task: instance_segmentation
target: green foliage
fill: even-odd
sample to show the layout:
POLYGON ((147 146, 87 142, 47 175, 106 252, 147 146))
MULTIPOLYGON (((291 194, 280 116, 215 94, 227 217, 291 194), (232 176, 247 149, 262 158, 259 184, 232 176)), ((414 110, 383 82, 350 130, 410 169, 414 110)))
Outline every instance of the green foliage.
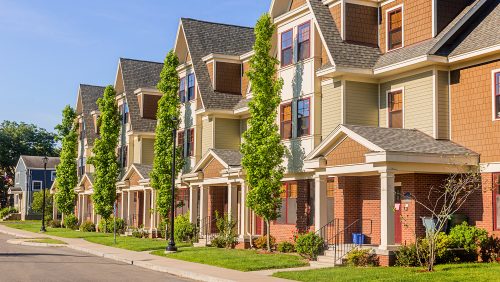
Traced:
MULTIPOLYGON (((43 189, 42 191, 34 192, 33 195, 33 199, 31 207, 34 212, 42 214, 43 200, 43 189)), ((45 217, 46 221, 48 221, 52 219, 53 202, 53 197, 48 190, 49 189, 46 189, 45 194, 45 217)))
POLYGON ((488 236, 488 237, 482 240, 480 246, 480 256, 482 261, 485 262, 493 262, 500 258, 500 238, 495 237, 491 236, 488 236))
POLYGON ((0 210, 0 219, 1 219, 6 216, 12 213, 16 213, 17 211, 17 209, 13 207, 7 207, 0 210))
POLYGON ((362 249, 356 248, 348 253, 347 258, 346 256, 348 266, 364 267, 373 266, 378 266, 379 264, 378 258, 375 253, 371 250, 367 249, 362 249))
MULTIPOLYGON (((168 222, 167 220, 161 220, 158 226, 158 231, 160 232, 160 236, 163 238, 166 238, 166 234, 167 230, 168 222)), ((175 234, 174 235, 175 237, 175 234)))
POLYGON ((315 260, 324 250, 324 242, 323 238, 312 232, 311 232, 297 236, 296 245, 295 247, 298 253, 302 256, 310 260, 315 260))
POLYGON ((60 220, 54 219, 49 222, 49 226, 52 228, 61 228, 62 226, 62 224, 60 220))
MULTIPOLYGON (((258 249, 268 249, 267 246, 267 236, 259 236, 258 238, 253 241, 253 246, 258 249)), ((270 236, 269 240, 270 242, 270 248, 271 250, 275 248, 276 246, 276 240, 274 236, 270 236)))
POLYGON ((287 241, 283 241, 285 242, 282 242, 277 245, 277 249, 279 252, 286 253, 291 253, 295 252, 295 245, 292 243, 287 241))
POLYGON ((116 102, 116 93, 112 85, 105 88, 103 97, 99 98, 97 102, 100 113, 99 119, 100 127, 100 138, 96 139, 93 149, 94 156, 88 160, 95 167, 94 180, 94 192, 92 196, 95 211, 105 219, 107 219, 112 215, 116 198, 116 183, 119 172, 119 168, 116 153, 116 148, 118 144, 120 125, 118 110, 116 102))
MULTIPOLYGON (((418 244, 413 243, 406 246, 402 246, 396 253, 396 265, 400 266, 409 267, 420 266, 425 264, 429 256, 429 240, 425 238, 418 239, 418 244)), ((436 242, 436 247, 435 251, 436 255, 436 262, 441 264, 446 263, 460 261, 459 253, 453 251, 453 241, 449 236, 442 232, 437 235, 436 242)))
POLYGON ((81 232, 95 232, 96 230, 95 224, 91 221, 86 221, 82 223, 79 228, 81 232))
POLYGON ((76 113, 69 105, 64 108, 62 123, 55 128, 59 132, 58 139, 62 141, 62 146, 60 160, 60 164, 56 167, 57 177, 55 200, 58 208, 63 214, 69 214, 73 212, 75 198, 74 187, 76 187, 78 180, 77 172, 78 142, 77 126, 75 122, 76 117, 76 113))
MULTIPOLYGON (((108 233, 113 233, 114 231, 115 218, 112 216, 108 219, 101 219, 98 224, 98 226, 99 232, 108 233)), ((116 218, 116 232, 122 235, 125 231, 126 226, 125 225, 125 221, 121 218, 116 218)))
POLYGON ((285 148, 281 143, 278 127, 276 122, 278 109, 281 99, 280 94, 284 81, 276 79, 278 61, 270 55, 272 48, 272 40, 275 28, 269 15, 265 14, 258 21, 255 28, 256 40, 254 46, 255 54, 250 61, 250 70, 247 74, 252 85, 253 97, 249 104, 251 117, 248 128, 243 135, 244 140, 241 147, 241 151, 243 155, 242 164, 246 172, 246 176, 249 188, 246 204, 259 216, 265 219, 268 227, 269 221, 278 218, 281 201, 280 197, 281 187, 281 181, 284 171, 282 164, 285 148))
POLYGON ((416 244, 408 244, 410 245, 405 245, 400 247, 396 253, 396 265, 398 266, 409 267, 413 267, 420 266, 421 264, 418 257, 416 244))
POLYGON ((196 228, 195 224, 192 224, 189 219, 189 213, 187 213, 182 215, 178 215, 174 220, 174 236, 176 241, 185 242, 192 241, 195 236, 196 228))
POLYGON ((78 218, 73 214, 69 214, 64 217, 63 225, 67 228, 74 230, 77 230, 79 226, 78 225, 78 218))
POLYGON ((237 241, 236 225, 236 221, 231 217, 227 214, 224 214, 224 216, 220 216, 216 212, 216 223, 218 234, 216 238, 212 240, 212 245, 219 247, 232 248, 236 245, 237 241))
POLYGON ((488 236, 488 232, 486 230, 469 225, 465 222, 460 225, 453 227, 450 232, 449 235, 452 241, 453 246, 457 248, 464 248, 468 252, 472 254, 476 254, 477 256, 478 247, 481 241, 485 240, 488 236))
MULTIPOLYGON (((164 65, 157 88, 163 95, 158 103, 157 118, 156 135, 154 147, 155 151, 153 167, 151 174, 151 185, 157 192, 157 210, 162 218, 167 218, 170 212, 172 195, 171 192, 172 147, 175 146, 173 140, 172 131, 179 126, 180 118, 180 102, 178 97, 179 79, 178 74, 176 69, 179 64, 178 58, 173 51, 170 51, 165 58, 164 65)), ((183 165, 183 161, 180 147, 177 148, 176 171, 176 175, 179 173, 183 165)))
POLYGON ((135 229, 132 232, 132 236, 136 238, 148 238, 149 236, 149 234, 147 230, 135 229))

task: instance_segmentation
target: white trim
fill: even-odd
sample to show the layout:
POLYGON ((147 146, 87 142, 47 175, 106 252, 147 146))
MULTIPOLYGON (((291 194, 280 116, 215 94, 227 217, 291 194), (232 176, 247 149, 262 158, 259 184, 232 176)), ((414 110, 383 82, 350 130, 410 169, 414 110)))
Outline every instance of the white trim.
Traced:
POLYGON ((31 191, 40 191, 44 188, 43 185, 43 181, 36 180, 32 180, 31 191), (35 183, 40 183, 40 189, 35 189, 34 186, 35 183))
MULTIPOLYGON (((317 29, 321 39, 323 46, 329 47, 326 45, 326 41, 324 37, 323 32, 319 27, 319 24, 317 24, 318 20, 317 22, 316 14, 315 13, 311 13, 312 15, 312 17, 316 26, 314 27, 317 29)), ((335 66, 335 63, 331 54, 329 48, 326 48, 327 54, 332 65, 335 66)), ((312 9, 308 0, 307 2, 309 9, 312 9)), ((275 0, 273 0, 274 3, 275 0)))
POLYGON ((54 170, 55 171, 51 171, 51 182, 54 182, 56 178, 56 171, 54 170))
POLYGON ((332 78, 328 79, 325 79, 321 81, 321 86, 323 87, 334 83, 334 79, 332 78))
POLYGON ((448 139, 451 140, 452 138, 452 99, 451 88, 452 90, 451 83, 451 71, 449 70, 447 71, 448 75, 448 117, 449 122, 448 127, 448 139))
MULTIPOLYGON (((281 22, 291 17, 294 17, 303 12, 309 9, 308 5, 305 4, 294 10, 291 10, 281 15, 276 17, 273 19, 273 23, 276 24, 281 22)), ((271 14, 272 16, 272 13, 271 14)))
POLYGON ((492 106, 492 121, 499 121, 500 119, 500 118, 497 118, 495 112, 496 110, 500 111, 500 109, 496 109, 495 97, 496 95, 496 88, 495 90, 496 85, 495 83, 496 81, 495 77, 497 73, 500 73, 500 69, 495 69, 491 71, 491 84, 492 106))
POLYGON ((385 13, 385 18, 386 24, 385 24, 386 44, 386 52, 388 52, 400 49, 405 47, 404 40, 404 22, 405 24, 404 17, 404 6, 405 5, 401 4, 386 10, 385 13), (388 14, 393 11, 399 9, 401 9, 401 15, 402 21, 401 25, 402 25, 401 29, 402 33, 402 40, 401 47, 392 49, 389 50, 389 34, 388 29, 389 25, 388 14))
POLYGON ((253 50, 251 51, 246 53, 240 56, 240 60, 245 62, 246 61, 248 60, 255 55, 255 51, 253 50))
POLYGON ((437 34, 437 0, 432 0, 432 37, 434 38, 437 34))
POLYGON ((438 140, 438 101, 439 103, 438 96, 438 73, 437 69, 434 68, 432 72, 433 80, 432 79, 433 87, 433 105, 432 103, 433 109, 433 137, 438 140))
POLYGON ((390 128, 389 123, 389 108, 390 110, 389 104, 389 100, 388 98, 390 93, 401 91, 402 93, 402 128, 405 128, 405 87, 400 87, 398 88, 386 90, 386 115, 386 127, 389 128, 390 128))
POLYGON ((424 62, 435 63, 448 63, 448 59, 445 57, 434 55, 424 55, 417 57, 393 64, 375 69, 374 68, 374 73, 375 75, 384 73, 385 72, 402 69, 404 67, 406 67, 420 63, 426 63, 424 62))
POLYGON ((480 163, 480 172, 483 173, 491 173, 500 172, 500 162, 491 162, 489 163, 480 163))
POLYGON ((241 63, 240 60, 240 56, 232 55, 228 55, 213 53, 211 53, 201 59, 205 62, 212 60, 218 60, 218 59, 241 63))
POLYGON ((341 29, 340 31, 342 40, 345 40, 345 32, 346 20, 345 11, 346 5, 345 1, 342 1, 341 4, 341 29))
POLYGON ((379 5, 382 7, 396 1, 397 0, 388 0, 386 1, 381 1, 383 2, 379 5))
POLYGON ((373 7, 377 7, 379 6, 376 0, 375 1, 367 0, 343 0, 347 3, 358 5, 373 7))
POLYGON ((449 62, 452 63, 456 62, 473 58, 482 55, 494 52, 500 50, 500 44, 495 45, 483 48, 478 50, 474 50, 463 54, 452 56, 449 57, 449 62))

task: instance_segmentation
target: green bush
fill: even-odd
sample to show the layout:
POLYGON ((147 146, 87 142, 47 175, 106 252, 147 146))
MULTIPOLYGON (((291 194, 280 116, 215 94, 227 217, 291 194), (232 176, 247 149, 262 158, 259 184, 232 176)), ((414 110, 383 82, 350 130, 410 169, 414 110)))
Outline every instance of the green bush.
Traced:
POLYGON ((61 228, 62 224, 61 226, 61 221, 59 220, 53 219, 55 220, 51 220, 49 223, 49 226, 52 228, 61 228))
MULTIPOLYGON (((258 249, 267 249, 267 236, 265 235, 259 237, 253 241, 253 246, 258 249)), ((274 249, 276 246, 276 241, 275 237, 271 235, 270 237, 270 241, 271 249, 274 249)))
POLYGON ((482 261, 485 262, 493 262, 500 258, 500 238, 496 238, 492 236, 489 236, 481 241, 480 246, 480 256, 482 261))
POLYGON ((461 260, 472 261, 476 261, 478 257, 478 248, 481 242, 487 239, 488 235, 487 231, 483 229, 468 225, 465 221, 462 225, 458 225, 452 228, 449 235, 453 248, 462 248, 466 251, 466 256, 461 260))
POLYGON ((286 253, 291 253, 295 252, 295 245, 292 243, 287 241, 283 241, 285 242, 282 242, 277 245, 277 249, 279 252, 286 253))
POLYGON ((397 252, 396 253, 396 264, 397 266, 410 267, 414 267, 419 266, 421 265, 418 258, 416 244, 410 244, 405 246, 401 246, 397 252))
POLYGON ((80 231, 87 232, 94 232, 96 231, 95 224, 91 221, 84 221, 80 226, 80 231))
MULTIPOLYGON (((401 266, 408 267, 419 266, 423 264, 425 260, 429 255, 429 242, 427 238, 418 239, 418 244, 413 243, 406 246, 402 246, 396 253, 396 265, 401 266)), ((446 263, 455 262, 459 260, 458 255, 459 253, 453 251, 452 248, 453 246, 451 238, 441 231, 438 235, 436 242, 436 263, 446 263)))
POLYGON ((216 224, 218 232, 218 236, 211 241, 216 240, 216 245, 219 247, 232 248, 236 245, 237 241, 237 234, 235 230, 236 228, 236 223, 233 218, 226 214, 220 218, 218 214, 216 214, 216 224))
POLYGON ((310 260, 316 260, 317 256, 323 252, 325 244, 323 238, 312 232, 310 232, 305 234, 299 235, 296 240, 296 244, 295 248, 298 253, 302 256, 310 260))
POLYGON ((166 230, 168 222, 166 221, 168 220, 161 220, 158 226, 158 231, 160 232, 160 236, 163 238, 165 238, 166 234, 166 230))
POLYGON ((187 213, 183 215, 178 215, 174 220, 174 236, 176 241, 186 242, 191 241, 194 239, 196 230, 196 226, 190 222, 189 215, 189 213, 187 213))
MULTIPOLYGON (((98 228, 99 232, 108 233, 113 233, 114 231, 114 217, 110 217, 108 220, 102 219, 100 220, 98 224, 98 228)), ((116 232, 122 235, 125 231, 125 222, 124 220, 120 218, 116 218, 116 232)))
POLYGON ((225 248, 226 246, 226 244, 222 237, 215 237, 210 241, 210 245, 213 247, 218 248, 225 248))
POLYGON ((378 258, 375 253, 371 250, 365 249, 361 249, 357 248, 355 249, 350 251, 347 256, 347 265, 352 266, 362 267, 373 266, 378 266, 379 264, 378 258))
POLYGON ((79 226, 78 225, 78 221, 77 217, 73 214, 69 214, 64 217, 64 225, 65 227, 73 230, 77 230, 79 226))
MULTIPOLYGON (((43 191, 33 192, 33 199, 31 207, 34 212, 42 214, 43 200, 43 191)), ((53 195, 49 193, 48 189, 46 192, 45 190, 45 214, 44 216, 46 221, 52 220, 53 202, 53 195)))
POLYGON ((149 236, 149 232, 147 230, 135 229, 132 232, 132 236, 136 238, 148 238, 149 236))
POLYGON ((17 209, 13 207, 6 207, 0 210, 0 219, 1 219, 6 216, 12 213, 16 213, 17 211, 17 209))

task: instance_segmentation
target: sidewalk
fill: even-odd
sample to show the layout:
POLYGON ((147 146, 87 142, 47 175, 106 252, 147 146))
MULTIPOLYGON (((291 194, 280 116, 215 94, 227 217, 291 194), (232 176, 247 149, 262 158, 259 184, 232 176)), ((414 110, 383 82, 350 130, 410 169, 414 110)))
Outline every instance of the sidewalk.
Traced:
POLYGON ((16 229, 0 224, 0 233, 6 234, 22 238, 52 238, 65 242, 69 248, 102 257, 134 265, 156 271, 163 272, 185 278, 201 281, 219 282, 226 281, 257 281, 261 282, 270 281, 290 281, 267 276, 263 273, 242 272, 234 270, 201 264, 172 259, 157 256, 142 252, 138 252, 106 246, 89 242, 82 239, 64 238, 43 234, 34 233, 16 229))

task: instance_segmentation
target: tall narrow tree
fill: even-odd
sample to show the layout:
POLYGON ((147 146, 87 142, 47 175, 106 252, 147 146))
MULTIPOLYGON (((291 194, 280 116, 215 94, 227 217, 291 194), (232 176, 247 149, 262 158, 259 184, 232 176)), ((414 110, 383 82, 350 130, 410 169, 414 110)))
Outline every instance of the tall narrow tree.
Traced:
POLYGON ((58 132, 58 139, 62 141, 62 145, 60 159, 60 164, 56 167, 57 183, 57 187, 55 197, 55 201, 58 209, 62 212, 63 216, 73 213, 75 196, 74 188, 76 187, 78 181, 77 170, 77 159, 78 155, 77 150, 78 146, 77 123, 75 122, 76 116, 75 110, 68 105, 64 109, 62 123, 55 127, 58 132))
POLYGON ((109 219, 113 212, 114 207, 114 203, 116 199, 116 184, 119 173, 119 168, 117 158, 116 149, 118 145, 120 125, 118 110, 115 97, 116 93, 113 86, 107 86, 102 97, 98 99, 97 103, 100 112, 99 121, 100 126, 99 130, 100 136, 95 142, 93 149, 93 155, 90 159, 90 163, 94 166, 95 170, 94 177, 94 193, 92 197, 95 212, 100 215, 105 220, 109 219))
POLYGON ((255 54, 250 61, 250 69, 248 76, 252 85, 253 99, 249 104, 251 117, 248 128, 243 135, 244 139, 241 149, 243 156, 242 163, 245 170, 249 189, 246 205, 266 221, 267 229, 267 245, 270 252, 270 235, 269 224, 271 220, 275 220, 279 215, 278 211, 281 205, 280 193, 281 189, 281 181, 284 171, 282 164, 285 148, 281 143, 277 122, 277 112, 281 99, 280 94, 283 84, 282 80, 276 78, 276 67, 279 62, 274 57, 270 56, 272 45, 272 38, 275 28, 269 15, 265 14, 258 21, 255 28, 256 40, 254 46, 255 54))
MULTIPOLYGON (((179 77, 176 69, 179 64, 178 58, 174 52, 170 51, 167 55, 164 61, 164 65, 157 88, 163 95, 158 103, 156 134, 154 149, 155 153, 153 167, 151 175, 151 185, 157 192, 157 210, 161 217, 166 220, 170 212, 172 196, 171 189, 172 149, 173 143, 173 130, 179 126, 180 120, 180 103, 178 95, 179 87, 179 77)), ((176 174, 178 174, 183 165, 182 156, 180 148, 177 148, 176 169, 176 174)))

